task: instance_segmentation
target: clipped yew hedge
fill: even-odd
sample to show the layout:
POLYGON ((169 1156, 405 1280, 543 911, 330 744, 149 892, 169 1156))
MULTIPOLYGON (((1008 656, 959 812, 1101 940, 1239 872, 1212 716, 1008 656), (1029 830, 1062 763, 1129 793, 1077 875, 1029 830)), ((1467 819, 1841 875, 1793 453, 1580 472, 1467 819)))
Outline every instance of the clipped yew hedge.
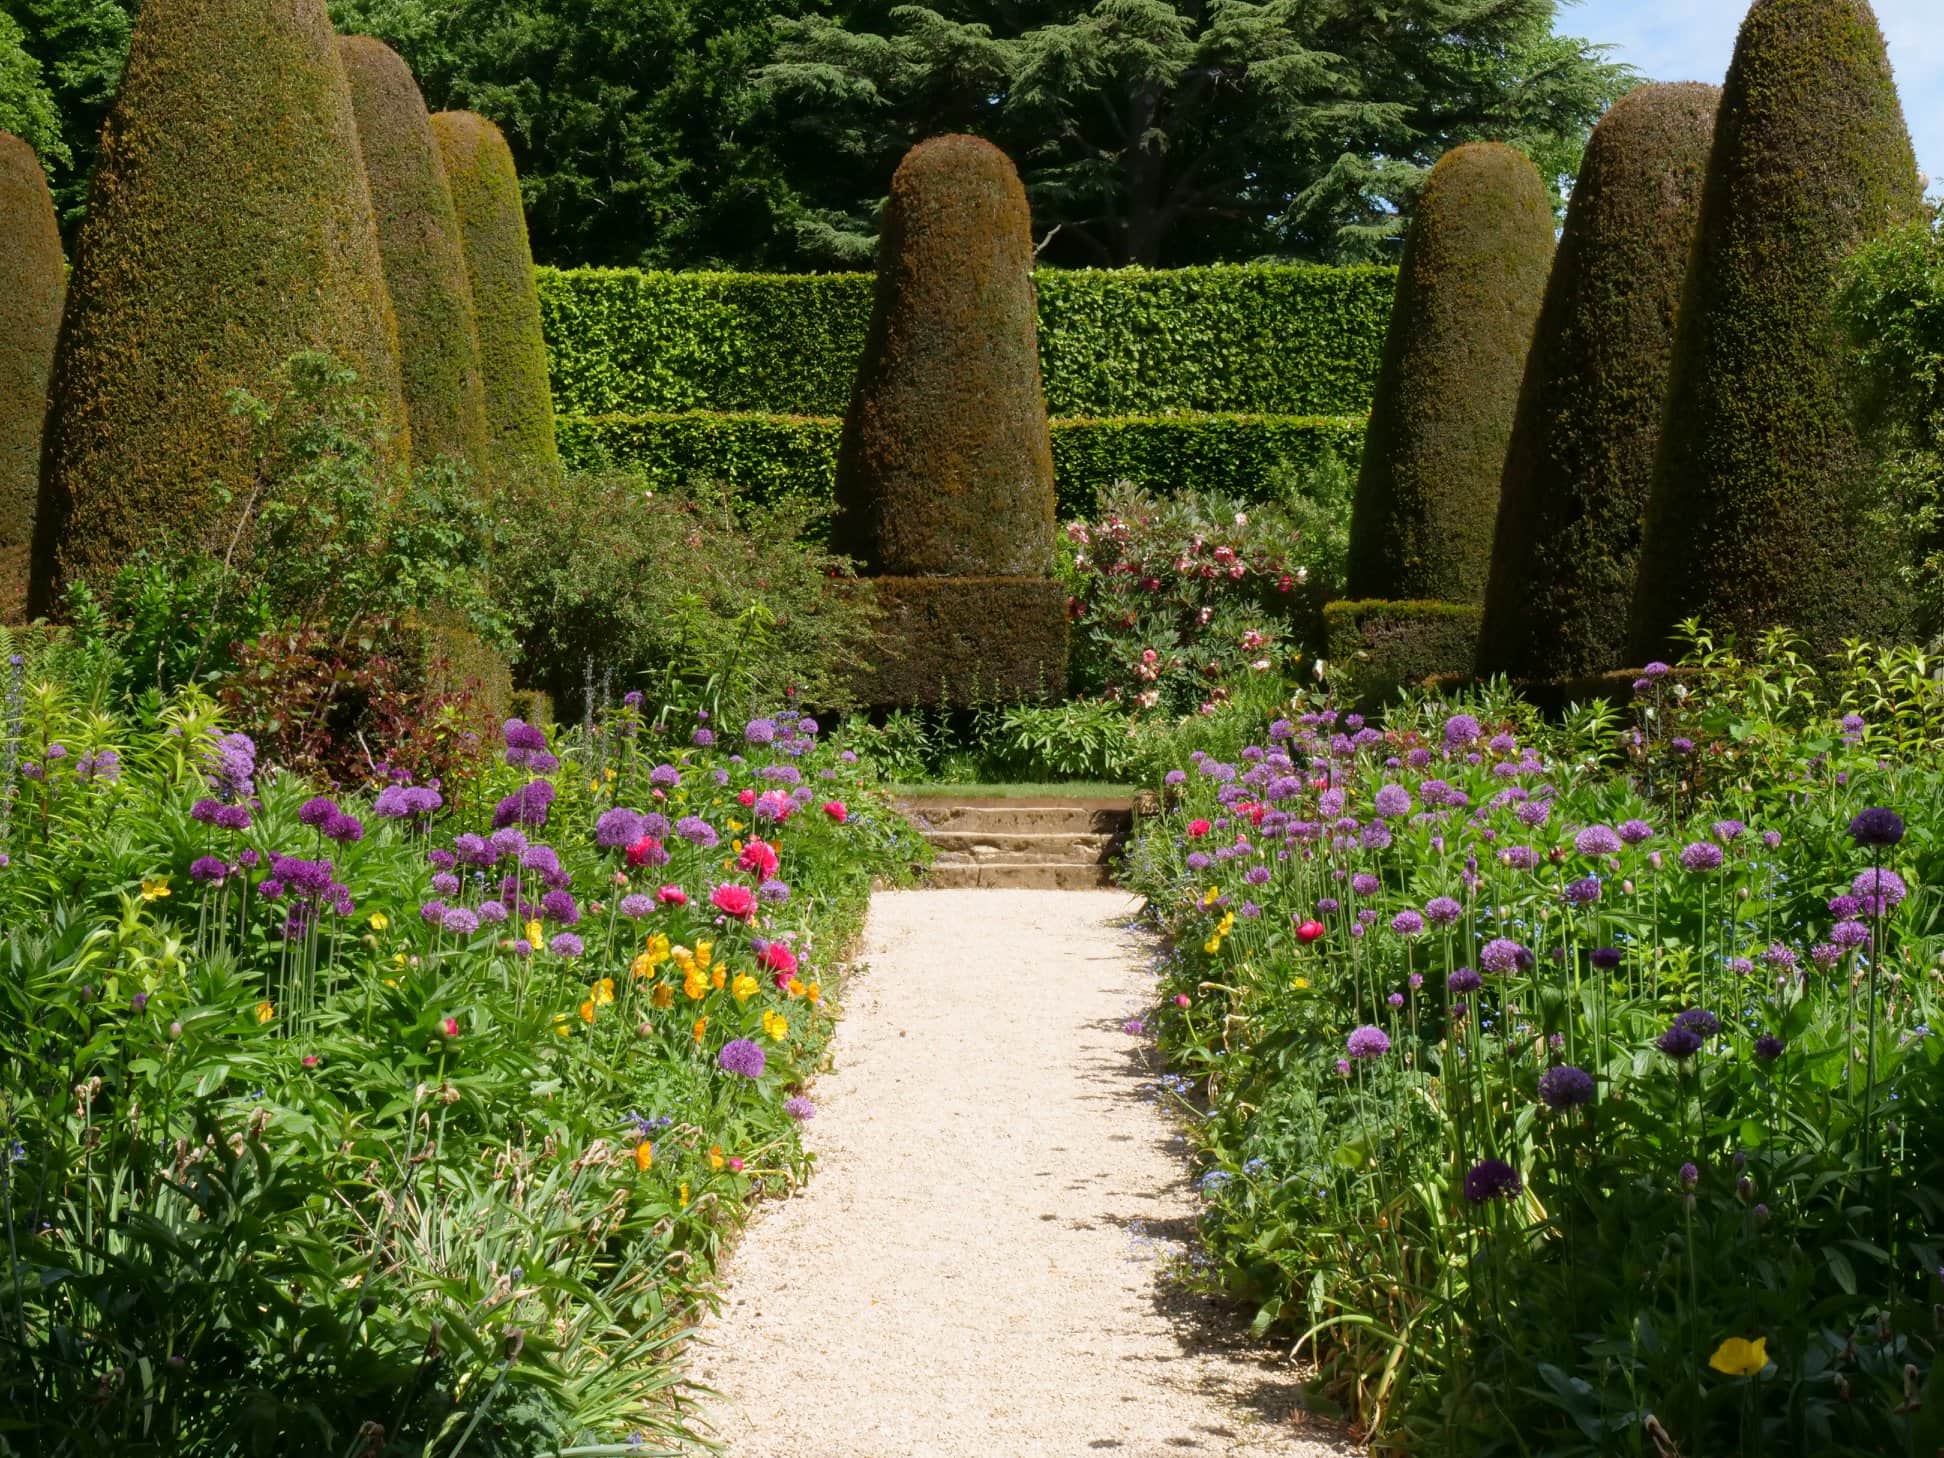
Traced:
MULTIPOLYGON (((1368 409, 1397 275, 1393 268, 1291 265, 1227 265, 1174 270, 1036 271, 1041 369, 1050 414, 1094 417, 1182 412, 1238 412, 1289 415, 1360 415, 1368 409)), ((869 274, 790 275, 541 269, 537 280, 557 407, 564 416, 708 410, 838 416, 847 406, 868 327, 874 282, 869 274)))
POLYGON ((28 562, 39 491, 41 449, 50 375, 65 291, 65 267, 54 207, 44 175, 32 148, 20 138, 0 131, 0 624, 24 621, 28 584, 28 562))
MULTIPOLYGON (((1286 481, 1336 456, 1355 468, 1365 426, 1360 417, 1181 415, 1058 419, 1049 421, 1060 519, 1091 518, 1101 489, 1122 478, 1159 490, 1191 486, 1251 502, 1271 499, 1286 481)), ((569 471, 619 469, 636 473, 657 487, 676 487, 692 481, 722 481, 755 502, 793 494, 831 500, 841 420, 832 417, 696 412, 562 416, 558 423, 560 456, 569 471)))
POLYGON ((1423 600, 1386 601, 1340 600, 1326 604, 1323 610, 1325 654, 1336 683, 1361 707, 1377 708, 1394 699, 1400 689, 1436 679, 1468 679, 1473 675, 1482 608, 1475 605, 1423 600))

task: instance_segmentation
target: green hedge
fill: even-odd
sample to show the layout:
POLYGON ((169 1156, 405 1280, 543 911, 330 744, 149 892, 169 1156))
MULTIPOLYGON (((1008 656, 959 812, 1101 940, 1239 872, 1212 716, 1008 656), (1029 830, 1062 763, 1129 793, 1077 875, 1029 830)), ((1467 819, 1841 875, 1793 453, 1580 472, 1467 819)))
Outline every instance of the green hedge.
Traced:
MULTIPOLYGON (((1173 269, 1037 272, 1039 338, 1048 409, 1052 415, 1112 416, 1185 411, 1312 415, 1362 414, 1368 408, 1396 279, 1392 268, 1265 265, 1173 269)), ((847 404, 869 321, 873 285, 871 275, 777 275, 542 269, 538 281, 557 411, 566 416, 705 410, 842 415, 847 404)))
MULTIPOLYGON (((1056 419, 1050 422, 1059 510, 1063 521, 1092 515, 1099 489, 1121 478, 1164 489, 1187 485, 1252 501, 1269 497, 1286 471, 1301 473, 1334 451, 1355 470, 1365 427, 1360 417, 1202 415, 1056 419)), ((559 451, 568 470, 615 468, 638 472, 651 482, 676 486, 695 479, 724 480, 758 501, 793 493, 832 496, 841 420, 833 417, 688 412, 657 414, 562 415, 558 422, 559 451)))
POLYGON ((1402 688, 1445 677, 1468 678, 1473 674, 1482 606, 1433 601, 1338 600, 1323 608, 1326 657, 1333 667, 1338 684, 1361 709, 1378 710, 1395 698, 1402 688))

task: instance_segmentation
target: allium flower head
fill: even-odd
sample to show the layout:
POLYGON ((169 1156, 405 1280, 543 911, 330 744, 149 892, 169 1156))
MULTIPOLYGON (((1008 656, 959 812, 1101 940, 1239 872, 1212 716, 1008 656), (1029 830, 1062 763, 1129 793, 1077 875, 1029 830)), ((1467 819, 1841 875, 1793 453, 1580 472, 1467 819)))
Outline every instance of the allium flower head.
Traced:
POLYGON ((1406 909, 1397 913, 1391 921, 1391 930, 1401 936, 1416 936, 1422 934, 1425 928, 1425 922, 1423 916, 1415 910, 1406 909))
POLYGON ((1486 943, 1479 955, 1480 966, 1486 971, 1503 974, 1531 967, 1533 960, 1531 952, 1518 942, 1505 938, 1495 938, 1486 943))
POLYGON ((643 837, 640 813, 630 808, 617 806, 602 813, 596 822, 595 837, 597 847, 610 850, 627 847, 643 837))
POLYGON ((1467 1174, 1464 1180, 1464 1193, 1467 1200, 1475 1205, 1483 1205, 1494 1199, 1509 1199, 1517 1196, 1523 1188, 1519 1175, 1508 1163, 1495 1158, 1480 1160, 1467 1174))
POLYGON ((555 794, 554 786, 546 780, 536 780, 529 783, 514 793, 502 799, 495 808, 492 822, 495 830, 516 824, 536 827, 545 825, 555 794))
POLYGON ((1771 1062, 1781 1057, 1786 1050, 1786 1041, 1773 1035, 1765 1034, 1754 1039, 1753 1050, 1757 1058, 1765 1062, 1771 1062))
POLYGON ((1693 842, 1683 848, 1679 855, 1680 864, 1689 871, 1703 873, 1718 869, 1722 866, 1724 859, 1721 847, 1711 842, 1693 842))
POLYGON ((1885 807, 1863 809, 1850 823, 1849 832, 1856 846, 1868 848, 1887 848, 1899 844, 1905 832, 1905 824, 1901 816, 1885 807))
POLYGON ((1724 819, 1713 822, 1711 829, 1714 838, 1723 844, 1727 844, 1742 835, 1747 828, 1744 822, 1732 819, 1724 819))
POLYGON ((1570 905, 1586 905, 1600 900, 1602 895, 1602 884, 1598 876, 1588 876, 1569 883, 1564 887, 1562 895, 1565 902, 1570 905))
POLYGON ((1471 715, 1460 713, 1448 718, 1443 728, 1443 739, 1447 749, 1458 749, 1470 744, 1481 737, 1482 731, 1478 720, 1471 715))
POLYGON ((314 797, 305 801, 298 809, 297 818, 301 824, 312 827, 320 827, 333 815, 339 812, 339 807, 334 800, 324 797, 314 797))
POLYGON ((675 825, 676 833, 691 844, 705 850, 712 849, 719 843, 719 835, 707 821, 697 816, 690 815, 680 818, 675 825))
POLYGON ((446 932, 459 936, 469 936, 478 931, 480 923, 476 913, 468 909, 460 907, 447 907, 441 915, 441 926, 446 932))
POLYGON ((1374 803, 1377 814, 1386 818, 1396 818, 1408 814, 1411 808, 1411 798, 1401 785, 1387 783, 1376 792, 1374 803))
POLYGON ((1908 886, 1896 872, 1885 869, 1875 868, 1859 873, 1851 883, 1851 892, 1872 913, 1880 910, 1886 912, 1894 910, 1907 898, 1908 886))
POLYGON ((1704 1041, 1702 1034, 1678 1021, 1659 1036, 1655 1044, 1661 1051, 1677 1061, 1683 1061, 1700 1051, 1704 1041))
POLYGON ((1588 856, 1605 856, 1619 853, 1622 848, 1621 838, 1612 828, 1605 825, 1593 825, 1580 830, 1575 838, 1575 847, 1580 854, 1588 856))
POLYGON ((718 1055, 718 1064, 725 1071, 752 1079, 761 1077, 766 1067, 766 1055, 759 1045, 747 1038, 738 1038, 725 1044, 718 1055))
POLYGON ((773 720, 765 718, 756 718, 746 724, 743 733, 744 740, 751 745, 770 745, 777 736, 777 726, 773 720))
POLYGON ((1871 929, 1861 921, 1845 920, 1835 924, 1830 933, 1830 942, 1847 950, 1867 946, 1871 940, 1871 929))
POLYGON ((365 830, 363 823, 354 816, 338 810, 330 815, 320 827, 322 834, 328 839, 341 844, 350 844, 362 840, 365 830))
POLYGON ((1483 984, 1483 980, 1478 971, 1468 968, 1460 968, 1455 970, 1448 976, 1446 986, 1452 994, 1463 995, 1477 991, 1483 984))
POLYGON ((1443 927, 1455 924, 1462 917, 1462 905, 1456 900, 1447 896, 1433 897, 1424 908, 1425 919, 1433 925, 1443 927))
POLYGON ((1352 877, 1351 885, 1353 890, 1357 895, 1366 897, 1374 895, 1380 890, 1381 883, 1377 877, 1368 873, 1359 873, 1352 877))
POLYGON ((190 866, 189 873, 191 879, 204 884, 218 884, 228 875, 228 866, 223 860, 217 857, 205 855, 196 859, 190 866))
POLYGON ((1719 1020, 1713 1012, 1701 1008, 1691 1008, 1679 1014, 1675 1020, 1676 1025, 1690 1030, 1705 1038, 1715 1036, 1720 1030, 1719 1020))
POLYGON ((1602 970, 1613 970, 1620 966, 1622 959, 1622 954, 1619 949, 1612 947, 1602 947, 1591 952, 1589 959, 1593 966, 1602 970))
POLYGON ((1574 1065, 1562 1064, 1546 1070, 1538 1079, 1538 1093, 1542 1102, 1552 1109, 1562 1110, 1590 1103, 1595 1094, 1595 1083, 1590 1073, 1574 1065))
POLYGON ((794 1120, 801 1122, 815 1117, 816 1111, 814 1104, 808 1098, 798 1095, 785 1100, 782 1106, 784 1112, 794 1120))
POLYGON ((1391 1041, 1382 1029, 1372 1025, 1364 1025, 1351 1032, 1346 1041, 1346 1050, 1352 1058, 1360 1060, 1371 1060, 1382 1056, 1390 1051, 1391 1041))
POLYGON ((563 958, 576 958, 584 954, 584 943, 578 935, 570 932, 562 932, 555 935, 549 943, 549 948, 554 954, 563 958))

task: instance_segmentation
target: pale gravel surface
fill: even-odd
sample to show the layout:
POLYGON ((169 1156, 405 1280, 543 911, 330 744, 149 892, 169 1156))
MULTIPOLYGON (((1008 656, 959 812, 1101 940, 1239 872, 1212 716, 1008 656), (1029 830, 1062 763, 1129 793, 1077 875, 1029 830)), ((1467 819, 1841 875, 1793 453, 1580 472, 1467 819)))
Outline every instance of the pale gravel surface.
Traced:
POLYGON ((694 1377, 719 1392, 702 1409, 732 1458, 1082 1458, 1086 1455, 1351 1455, 1360 1450, 1300 1415, 1299 1376, 1277 1352, 1250 1345, 1229 1313, 1172 1285, 1165 1271, 1192 1233, 1196 1204, 1181 1143, 1152 1096, 1152 1073, 1140 1041, 1121 1030, 1150 989, 1151 944, 1127 925, 1136 904, 1121 892, 935 890, 880 893, 873 901, 860 968, 850 976, 830 1070, 812 1090, 820 1112, 807 1132, 818 1163, 805 1191, 761 1213, 728 1263, 723 1310, 703 1323, 691 1351, 694 1377))

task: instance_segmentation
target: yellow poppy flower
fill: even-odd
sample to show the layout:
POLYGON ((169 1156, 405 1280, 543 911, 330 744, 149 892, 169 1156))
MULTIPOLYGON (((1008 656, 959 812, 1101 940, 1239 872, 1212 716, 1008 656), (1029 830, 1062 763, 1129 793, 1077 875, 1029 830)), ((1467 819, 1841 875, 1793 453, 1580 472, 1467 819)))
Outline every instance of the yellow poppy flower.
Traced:
POLYGON ((1749 1341, 1736 1336, 1723 1341, 1710 1358, 1709 1365, 1712 1369, 1725 1375, 1742 1376, 1756 1376, 1768 1366, 1765 1337, 1749 1341))
POLYGON ((1234 912, 1229 912, 1224 915, 1217 927, 1218 934, 1224 937, 1230 935, 1233 931, 1235 920, 1234 912))
POLYGON ((275 1014, 273 1004, 267 1000, 258 1002, 255 1009, 255 1017, 259 1025, 266 1024, 272 1020, 275 1014))
POLYGON ((691 968, 684 979, 683 990, 686 997, 693 1001, 700 1000, 706 996, 709 990, 708 979, 700 969, 691 968))
POLYGON ((774 1042, 782 1042, 788 1036, 788 1021, 779 1013, 772 1010, 764 1012, 761 1022, 764 1033, 774 1042))
POLYGON ((694 954, 695 963, 698 967, 706 969, 711 965, 714 943, 710 941, 698 941, 694 954))
POLYGON ((703 1041, 708 1025, 709 1019, 704 1016, 696 1019, 692 1029, 693 1040, 698 1046, 703 1041))
POLYGON ((726 984, 727 976, 726 968, 719 966, 713 969, 710 975, 711 986, 716 990, 722 990, 726 984))
POLYGON ((374 931, 385 931, 389 925, 389 918, 383 912, 374 912, 368 919, 368 925, 374 931))
POLYGON ((743 842, 739 838, 731 841, 731 851, 737 855, 740 855, 744 848, 743 842))
POLYGON ((1305 991, 1309 989, 1311 984, 1308 978, 1299 976, 1293 980, 1291 985, 1294 990, 1301 991, 1305 991))
POLYGON ((805 990, 805 996, 810 1003, 815 1004, 819 1002, 821 994, 820 983, 812 981, 805 990))
POLYGON ((616 771, 611 767, 603 770, 602 778, 606 781, 611 782, 616 778, 616 771))
POLYGON ((671 952, 670 938, 664 933, 658 932, 651 937, 644 953, 656 963, 668 960, 671 952))
POLYGON ((606 1005, 614 1002, 614 983, 612 978, 603 978, 596 981, 590 990, 591 994, 591 1000, 598 1005, 606 1005))
POLYGON ((678 1194, 680 1207, 685 1209, 689 1202, 689 1186, 687 1180, 679 1183, 678 1194))
POLYGON ((791 997, 799 997, 803 995, 805 990, 804 985, 800 979, 792 976, 786 985, 786 990, 791 997))
POLYGON ((674 991, 671 985, 663 983, 656 986, 651 995, 651 1001, 653 1006, 659 1009, 666 1009, 672 1006, 674 991))
POLYGON ((692 970, 695 960, 693 952, 687 946, 678 945, 671 948, 670 957, 677 967, 686 971, 692 970))
POLYGON ((711 1168, 719 1171, 725 1167, 726 1161, 719 1145, 712 1145, 709 1150, 708 1157, 711 1168))
POLYGON ((1222 938, 1216 934, 1203 943, 1203 949, 1206 954, 1213 955, 1220 953, 1222 945, 1222 938))
POLYGON ((743 973, 736 976, 730 989, 737 1002, 743 1002, 760 991, 760 985, 753 976, 743 973))
POLYGON ((394 953, 393 960, 393 965, 401 968, 407 965, 407 958, 405 952, 394 953))
POLYGON ((1201 903, 1203 907, 1213 906, 1220 897, 1221 892, 1219 887, 1210 886, 1205 893, 1201 903))
POLYGON ((744 827, 742 821, 731 819, 725 822, 728 829, 732 832, 738 832, 744 827))
POLYGON ((645 1172, 651 1167, 653 1160, 653 1146, 649 1141, 644 1139, 635 1146, 633 1153, 635 1166, 638 1172, 645 1172))
POLYGON ((572 1027, 568 1019, 563 1015, 556 1015, 553 1025, 554 1031, 562 1037, 571 1035, 572 1027))
POLYGON ((537 920, 531 920, 524 926, 524 939, 532 945, 538 948, 544 941, 544 926, 537 920))
POLYGON ((167 877, 143 877, 140 892, 141 901, 147 902, 168 897, 172 894, 167 877))
POLYGON ((580 1004, 579 1013, 582 1022, 592 1025, 596 1016, 596 1005, 591 999, 580 1004))

